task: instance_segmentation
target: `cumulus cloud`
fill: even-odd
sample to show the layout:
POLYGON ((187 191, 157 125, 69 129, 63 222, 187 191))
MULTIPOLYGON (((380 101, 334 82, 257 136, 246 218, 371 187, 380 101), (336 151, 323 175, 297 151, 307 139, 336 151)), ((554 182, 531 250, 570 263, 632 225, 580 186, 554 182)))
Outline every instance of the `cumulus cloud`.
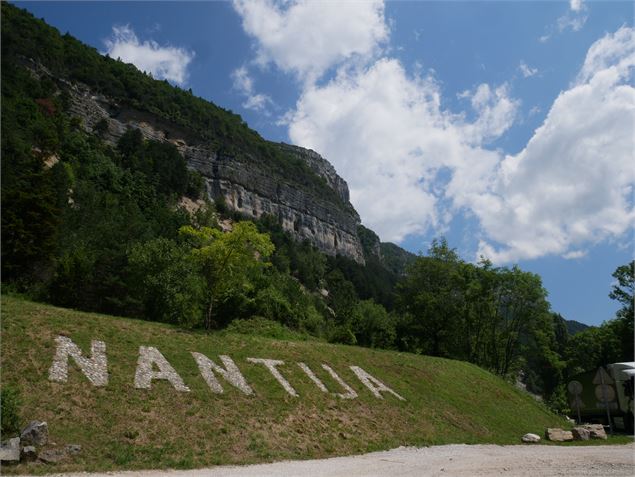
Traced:
POLYGON ((578 249, 609 239, 616 239, 632 229, 635 219, 633 200, 633 186, 635 179, 633 163, 635 115, 635 88, 631 85, 635 63, 635 35, 633 29, 624 27, 613 34, 609 34, 592 45, 575 83, 555 100, 544 122, 519 154, 505 157, 501 163, 493 187, 471 206, 488 237, 500 245, 494 246, 485 240, 480 243, 480 252, 498 263, 556 254, 569 258, 576 257, 578 249))
POLYGON ((459 96, 469 98, 473 109, 477 115, 476 121, 463 125, 462 130, 464 141, 473 144, 481 144, 496 139, 509 129, 513 123, 519 106, 519 101, 510 97, 508 83, 492 89, 489 84, 482 83, 472 92, 464 92, 459 96))
POLYGON ((304 82, 312 82, 321 77, 324 72, 333 66, 355 57, 365 58, 373 54, 381 43, 388 38, 388 28, 384 19, 384 6, 382 1, 376 0, 360 2, 321 2, 305 0, 286 2, 276 2, 269 0, 234 0, 233 4, 235 9, 241 17, 244 30, 258 41, 257 60, 262 66, 272 61, 283 71, 293 73, 304 82))
POLYGON ((635 101, 635 90, 631 85, 635 43, 632 29, 624 28, 597 41, 590 49, 576 81, 554 101, 545 120, 522 151, 512 156, 483 146, 508 130, 519 107, 506 86, 480 85, 460 95, 473 107, 477 117, 471 121, 443 109, 439 85, 430 77, 409 77, 397 59, 382 59, 363 69, 343 70, 328 85, 308 87, 287 119, 291 141, 321 151, 350 183, 352 201, 366 223, 385 240, 401 241, 405 236, 441 228, 461 210, 478 218, 482 235, 478 252, 500 264, 554 254, 577 259, 593 244, 622 236, 635 221, 632 199, 635 101))
POLYGON ((532 77, 538 73, 538 69, 536 68, 532 68, 529 66, 523 61, 521 61, 518 68, 524 78, 532 77))
POLYGON ((256 111, 266 111, 267 106, 273 103, 272 99, 267 95, 260 93, 256 93, 253 83, 253 80, 245 66, 242 66, 232 72, 233 85, 234 89, 247 98, 246 99, 242 106, 248 109, 256 111))
POLYGON ((140 41, 132 28, 128 25, 112 27, 112 36, 104 41, 107 49, 105 53, 114 58, 120 58, 123 62, 131 63, 141 70, 152 74, 155 78, 168 80, 179 85, 184 84, 187 78, 187 68, 194 57, 194 53, 183 48, 171 46, 162 46, 154 41, 140 41))
MULTIPOLYGON (((244 29, 256 39, 259 62, 272 63, 302 80, 301 94, 294 108, 283 117, 292 142, 321 152, 349 183, 352 201, 366 225, 376 230, 383 240, 400 241, 409 235, 443 231, 454 217, 462 213, 475 218, 480 225, 478 252, 501 264, 553 254, 570 259, 581 258, 596 242, 620 239, 635 223, 632 195, 635 171, 632 166, 634 145, 635 90, 632 85, 635 45, 633 29, 625 27, 594 42, 575 80, 554 100, 544 121, 520 153, 507 155, 489 145, 513 126, 521 103, 514 98, 509 85, 481 84, 459 94, 466 104, 465 111, 453 112, 442 103, 442 87, 432 74, 408 73, 399 60, 375 54, 388 33, 381 3, 354 4, 367 12, 362 26, 353 15, 342 15, 339 2, 293 2, 281 4, 236 0, 234 6, 243 18, 244 29), (346 23, 331 31, 324 21, 332 15, 346 17, 346 23), (316 80, 333 67, 335 75, 324 83, 316 80)), ((239 71, 233 80, 253 94, 253 83, 239 71)), ((519 68, 526 78, 538 72, 521 61, 519 68)), ((585 5, 573 2, 570 11, 581 15, 585 5)))
POLYGON ((463 115, 455 115, 442 109, 440 87, 432 77, 410 77, 397 59, 384 58, 363 69, 350 70, 342 69, 332 81, 321 87, 313 86, 304 91, 293 112, 287 117, 290 137, 293 142, 322 152, 349 182, 351 199, 365 222, 385 240, 400 241, 408 235, 426 232, 430 228, 440 229, 449 219, 444 202, 444 187, 439 183, 440 177, 450 171, 463 170, 455 182, 464 181, 463 193, 483 186, 483 172, 495 164, 496 154, 481 150, 477 145, 501 134, 509 127, 517 104, 507 96, 507 87, 491 88, 487 85, 481 85, 461 96, 469 99, 478 117, 472 122, 467 122, 463 115))

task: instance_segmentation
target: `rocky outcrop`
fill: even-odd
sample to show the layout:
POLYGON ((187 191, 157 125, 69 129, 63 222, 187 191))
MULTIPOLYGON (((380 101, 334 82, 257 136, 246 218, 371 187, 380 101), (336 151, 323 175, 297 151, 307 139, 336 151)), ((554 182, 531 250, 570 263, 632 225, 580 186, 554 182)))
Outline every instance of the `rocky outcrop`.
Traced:
POLYGON ((285 144, 277 144, 278 148, 286 155, 301 159, 313 173, 322 178, 334 194, 320 194, 308 188, 302 188, 271 168, 257 167, 258 158, 228 156, 215 151, 211 144, 207 144, 187 131, 147 112, 121 106, 103 96, 94 94, 85 86, 58 80, 70 94, 70 113, 80 119, 83 128, 89 132, 98 132, 105 141, 114 144, 129 127, 139 129, 145 138, 169 142, 175 145, 187 162, 189 167, 201 173, 205 178, 208 196, 213 199, 223 197, 228 207, 249 217, 258 218, 266 214, 277 217, 283 228, 298 240, 307 240, 327 254, 347 256, 360 263, 364 263, 364 255, 357 231, 360 219, 350 202, 347 184, 336 172, 331 164, 313 151, 285 144))

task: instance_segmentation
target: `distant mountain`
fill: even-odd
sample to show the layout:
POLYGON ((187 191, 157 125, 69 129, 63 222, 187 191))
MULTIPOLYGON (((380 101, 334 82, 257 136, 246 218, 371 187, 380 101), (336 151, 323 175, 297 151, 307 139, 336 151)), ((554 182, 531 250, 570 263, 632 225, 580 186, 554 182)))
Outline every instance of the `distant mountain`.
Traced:
POLYGON ((584 324, 574 320, 565 320, 566 325, 569 335, 574 335, 585 330, 585 329, 589 328, 589 325, 584 324))

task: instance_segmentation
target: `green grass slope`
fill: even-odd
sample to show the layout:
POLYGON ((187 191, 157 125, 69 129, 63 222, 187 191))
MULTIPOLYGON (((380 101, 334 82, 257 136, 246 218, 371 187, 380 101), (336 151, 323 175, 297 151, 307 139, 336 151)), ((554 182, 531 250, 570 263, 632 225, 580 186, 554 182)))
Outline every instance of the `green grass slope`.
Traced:
POLYGON ((239 334, 218 333, 209 335, 188 332, 166 325, 62 309, 9 297, 2 297, 2 384, 18 388, 22 398, 21 418, 24 424, 31 420, 43 420, 49 423, 50 438, 58 447, 73 443, 83 445, 82 453, 54 466, 27 464, 3 468, 3 473, 39 473, 56 471, 126 469, 171 467, 184 468, 290 459, 304 459, 358 453, 407 445, 426 445, 450 443, 517 443, 524 432, 542 433, 546 426, 561 426, 566 424, 531 398, 486 371, 464 362, 309 341, 281 341, 239 334), (87 354, 93 338, 106 342, 110 383, 105 387, 93 387, 71 360, 67 384, 50 382, 47 375, 55 352, 55 337, 67 335, 87 354), (166 381, 155 380, 150 391, 133 388, 139 345, 157 347, 189 386, 192 392, 179 393, 166 381), (243 394, 219 377, 225 393, 213 394, 200 375, 190 351, 199 351, 219 363, 218 355, 227 354, 234 360, 255 392, 251 397, 243 394), (341 388, 320 366, 327 362, 360 396, 348 401, 320 391, 295 363, 306 362, 331 391, 341 392, 341 388), (373 396, 351 372, 349 365, 358 365, 407 399, 402 402, 385 392, 382 401, 373 396), (300 396, 288 395, 263 366, 246 362, 248 357, 279 359, 286 363, 279 368, 300 396))

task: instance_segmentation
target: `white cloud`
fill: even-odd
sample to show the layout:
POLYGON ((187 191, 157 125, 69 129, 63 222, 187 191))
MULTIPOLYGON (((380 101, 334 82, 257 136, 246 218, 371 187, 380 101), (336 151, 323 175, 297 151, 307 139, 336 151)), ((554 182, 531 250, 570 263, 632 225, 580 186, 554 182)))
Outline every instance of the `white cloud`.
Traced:
POLYGON ((570 14, 566 14, 559 18, 558 17, 557 26, 559 32, 563 32, 568 29, 570 29, 575 32, 580 31, 585 24, 588 18, 588 15, 577 12, 574 15, 570 14))
POLYGON ((569 29, 576 32, 582 29, 588 19, 587 9, 586 6, 582 0, 570 0, 569 6, 570 10, 566 13, 558 18, 555 25, 549 25, 545 34, 539 38, 540 42, 544 43, 550 40, 554 35, 562 33, 569 29))
POLYGON ((131 63, 141 70, 152 74, 155 78, 168 80, 181 85, 186 82, 188 66, 194 57, 194 53, 182 48, 170 46, 161 46, 152 40, 141 42, 128 24, 121 26, 113 26, 111 38, 104 41, 107 48, 106 53, 113 58, 120 58, 123 62, 131 63))
POLYGON ((272 99, 267 95, 255 92, 253 81, 246 67, 243 66, 233 71, 231 76, 234 82, 233 86, 236 91, 246 97, 246 99, 242 106, 255 111, 266 111, 267 106, 273 103, 272 99))
POLYGON ((487 84, 481 84, 472 93, 468 92, 461 93, 461 97, 469 97, 473 109, 477 114, 477 119, 473 123, 465 124, 462 128, 463 138, 465 142, 473 144, 482 144, 499 137, 512 126, 520 102, 509 96, 509 87, 506 83, 494 89, 487 84))
POLYGON ((576 12, 580 11, 583 7, 583 1, 581 0, 570 0, 569 5, 570 3, 570 8, 571 10, 576 12))
POLYGON ((537 74, 538 73, 538 69, 536 68, 532 68, 529 66, 523 61, 521 61, 518 68, 525 79, 526 78, 531 77, 537 74))
POLYGON ((409 77, 398 60, 381 59, 367 68, 353 70, 341 69, 335 79, 321 87, 313 86, 305 90, 292 113, 287 117, 290 138, 295 143, 317 150, 333 163, 340 174, 347 179, 351 190, 351 199, 366 224, 375 230, 384 240, 399 241, 411 234, 424 233, 430 228, 441 229, 449 218, 444 201, 447 197, 437 179, 448 171, 462 170, 460 177, 455 176, 455 184, 463 182, 462 193, 485 187, 482 174, 496 163, 496 154, 479 149, 477 145, 500 134, 510 125, 517 104, 507 97, 507 87, 491 88, 484 84, 462 95, 470 99, 478 117, 472 122, 466 122, 463 115, 454 115, 441 108, 440 87, 432 77, 409 77))
POLYGON ((577 84, 589 83, 597 73, 609 74, 617 74, 622 77, 626 76, 635 62, 635 30, 632 28, 622 27, 618 31, 611 35, 607 35, 594 43, 588 50, 583 66, 577 77, 577 84))
MULTIPOLYGON (((350 2, 288 2, 283 4, 238 0, 233 4, 242 17, 245 31, 256 38, 260 64, 271 63, 303 80, 302 92, 294 108, 283 117, 292 142, 316 150, 329 160, 350 185, 351 199, 365 223, 376 231, 383 240, 402 241, 407 235, 442 231, 457 214, 468 214, 480 222, 479 252, 499 264, 557 254, 569 259, 580 258, 594 243, 621 238, 635 223, 633 200, 634 166, 635 89, 632 85, 635 52, 633 28, 624 28, 597 41, 590 49, 575 82, 555 99, 542 125, 519 153, 510 156, 486 146, 512 127, 521 103, 512 97, 509 85, 482 84, 460 94, 473 111, 453 113, 442 104, 441 87, 432 75, 408 74, 397 58, 377 58, 377 50, 388 34, 381 3, 350 3, 365 11, 363 23, 352 13, 342 14, 350 2), (337 66, 334 77, 324 84, 316 83, 326 70, 337 66)), ((572 16, 583 26, 585 7, 582 3, 571 4, 572 16)), ((253 94, 253 84, 246 74, 235 76, 234 81, 253 94)), ((518 69, 527 77, 538 72, 522 61, 518 69)), ((578 28, 563 21, 558 28, 578 28)))
POLYGON ((439 85, 430 77, 409 77, 396 59, 381 59, 367 68, 340 70, 336 78, 324 86, 307 88, 288 118, 290 140, 321 152, 349 182, 352 200, 366 224, 377 231, 383 240, 401 241, 406 235, 441 229, 461 210, 475 216, 480 222, 482 236, 478 252, 500 264, 554 254, 577 259, 592 244, 621 237, 635 222, 632 196, 635 179, 633 134, 635 111, 635 90, 631 85, 634 44, 632 29, 624 28, 592 45, 576 82, 555 100, 544 122, 520 153, 506 156, 483 147, 484 143, 504 133, 511 126, 519 104, 509 96, 508 86, 481 85, 459 96, 469 101, 478 116, 472 121, 443 109, 439 85))
POLYGON ((359 2, 338 2, 332 1, 322 2, 305 0, 276 2, 269 0, 234 0, 233 6, 242 18, 244 30, 258 41, 258 61, 262 66, 272 61, 283 71, 293 73, 303 81, 310 83, 321 77, 323 73, 331 67, 351 58, 358 57, 366 58, 376 52, 378 45, 388 38, 388 28, 384 19, 384 3, 378 0, 359 2))
POLYGON ((587 255, 588 251, 584 250, 573 250, 573 251, 566 253, 562 256, 565 259, 569 260, 573 260, 585 257, 587 255))
POLYGON ((495 247, 485 240, 480 243, 480 252, 497 262, 504 262, 534 258, 550 254, 572 257, 579 248, 607 240, 616 239, 631 230, 635 221, 633 201, 634 167, 635 88, 631 85, 635 63, 635 38, 633 29, 624 27, 596 42, 590 49, 576 83, 555 100, 544 122, 520 153, 504 158, 491 189, 477 200, 472 207, 489 239, 502 245, 495 247))

